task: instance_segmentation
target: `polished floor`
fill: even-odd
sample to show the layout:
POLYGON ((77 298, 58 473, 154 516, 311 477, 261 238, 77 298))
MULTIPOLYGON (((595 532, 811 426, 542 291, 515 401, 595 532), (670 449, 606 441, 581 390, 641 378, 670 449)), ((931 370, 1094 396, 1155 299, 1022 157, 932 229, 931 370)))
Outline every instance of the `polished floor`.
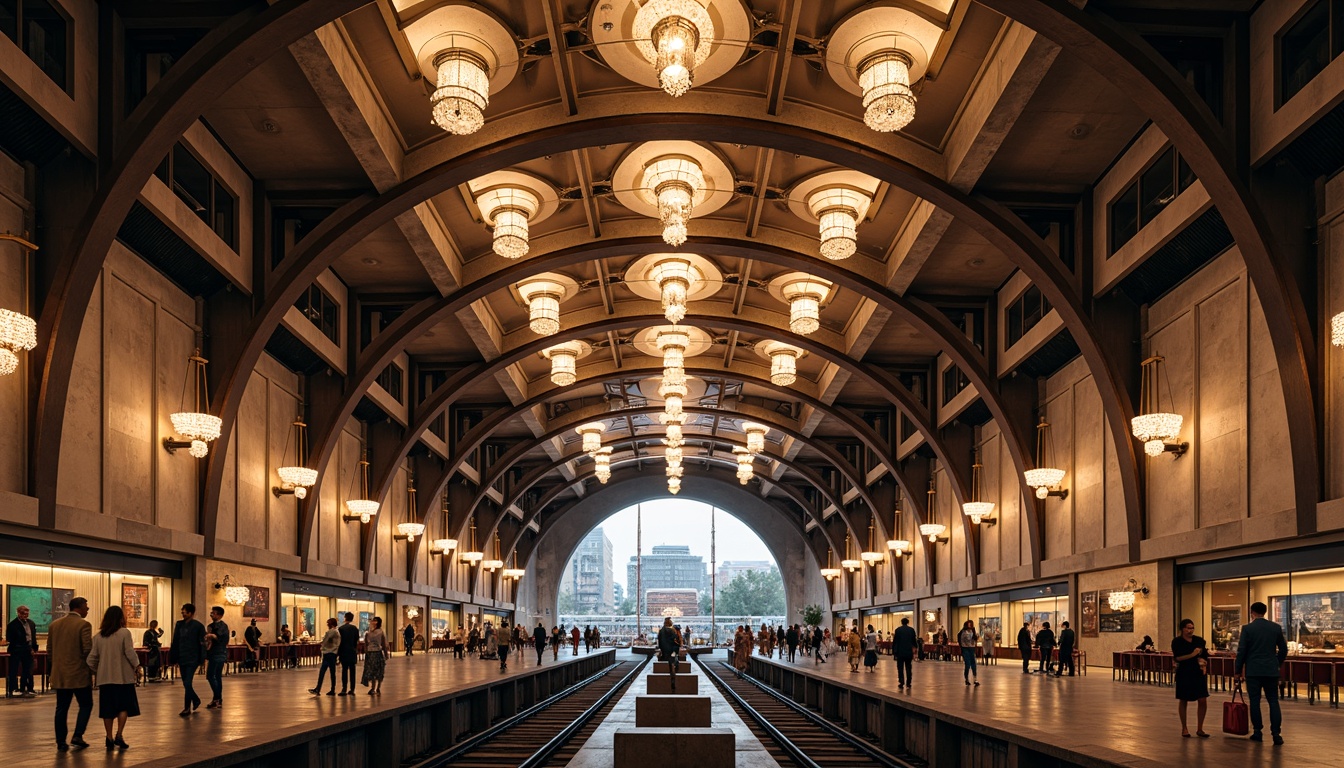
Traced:
MULTIPOLYGON (((232 748, 271 740, 317 721, 329 724, 334 719, 360 717, 372 709, 395 706, 410 700, 507 677, 498 671, 498 662, 472 659, 457 660, 447 653, 419 654, 409 658, 398 652, 387 664, 382 696, 376 698, 357 685, 358 694, 346 697, 311 696, 307 691, 316 681, 317 667, 226 675, 223 682, 224 708, 217 710, 200 709, 190 719, 177 717, 183 702, 182 688, 176 681, 138 687, 137 693, 142 716, 128 720, 124 736, 131 748, 125 752, 105 753, 103 721, 96 719, 97 699, 85 738, 92 746, 85 751, 58 753, 53 730, 55 696, 50 693, 31 699, 0 699, 0 734, 4 734, 7 768, 23 768, 96 762, 127 766, 189 754, 194 760, 224 752, 232 748)), ((524 653, 524 665, 517 664, 517 654, 511 655, 509 676, 536 669, 534 654, 524 653)), ((196 675, 196 691, 207 704, 211 693, 202 675, 196 675)), ((559 664, 574 658, 567 649, 559 654, 559 664)), ((548 650, 542 666, 556 664, 548 650)), ((73 707, 68 721, 73 730, 75 719, 73 707)))
MULTIPOLYGON (((1221 712, 1229 693, 1211 691, 1205 729, 1212 738, 1182 738, 1173 688, 1112 680, 1110 667, 1091 667, 1087 676, 1057 678, 1036 673, 1024 675, 1019 661, 979 667, 979 688, 964 685, 961 662, 914 661, 914 687, 907 692, 899 691, 897 667, 890 656, 882 656, 874 672, 850 672, 843 653, 831 656, 822 666, 800 652, 794 665, 814 674, 874 689, 987 726, 1009 730, 1041 742, 1066 747, 1116 763, 1137 766, 1181 766, 1191 768, 1254 765, 1279 765, 1303 768, 1344 766, 1340 742, 1335 741, 1344 725, 1344 709, 1333 709, 1326 703, 1307 704, 1305 687, 1300 687, 1300 699, 1283 701, 1283 746, 1275 747, 1268 742, 1268 710, 1262 705, 1266 726, 1265 744, 1221 734, 1221 712)), ((1196 708, 1189 705, 1190 729, 1194 733, 1196 708)))

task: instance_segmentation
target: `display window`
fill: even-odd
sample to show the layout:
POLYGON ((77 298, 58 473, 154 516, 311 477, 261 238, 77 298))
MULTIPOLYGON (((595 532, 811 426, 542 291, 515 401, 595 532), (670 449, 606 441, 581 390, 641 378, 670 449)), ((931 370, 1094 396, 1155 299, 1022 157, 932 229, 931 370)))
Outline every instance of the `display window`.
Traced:
POLYGON ((434 602, 431 607, 431 630, 433 638, 438 639, 446 638, 462 624, 460 609, 455 609, 447 604, 434 602))
POLYGON ((174 578, 41 565, 0 560, 0 583, 5 623, 15 618, 17 607, 26 606, 36 627, 40 645, 44 644, 47 629, 52 621, 63 617, 68 613, 70 599, 84 596, 89 602, 89 621, 96 626, 109 606, 116 605, 123 607, 128 626, 137 645, 141 644, 144 632, 153 620, 169 633, 177 614, 177 601, 174 595, 174 578))
POLYGON ((338 624, 344 621, 343 614, 349 612, 353 614, 361 635, 368 630, 372 617, 382 618, 385 630, 389 625, 388 603, 362 599, 339 598, 303 593, 281 592, 282 622, 289 625, 297 642, 319 641, 326 631, 327 618, 337 618, 338 624))
POLYGON ((1046 597, 966 605, 955 608, 954 627, 948 630, 950 636, 969 619, 974 623, 978 634, 992 633, 995 646, 1003 646, 1007 637, 1009 645, 1015 644, 1018 631, 1025 622, 1034 641, 1037 632, 1048 622, 1051 628, 1058 633, 1061 622, 1072 619, 1069 615, 1069 599, 1067 595, 1052 595, 1046 597))
POLYGON ((1205 636, 1215 651, 1236 652, 1242 627, 1250 621, 1249 605, 1262 601, 1268 608, 1267 618, 1283 627, 1292 654, 1337 653, 1344 644, 1344 567, 1317 570, 1261 575, 1186 583, 1181 586, 1181 617, 1194 620, 1197 634, 1205 636))

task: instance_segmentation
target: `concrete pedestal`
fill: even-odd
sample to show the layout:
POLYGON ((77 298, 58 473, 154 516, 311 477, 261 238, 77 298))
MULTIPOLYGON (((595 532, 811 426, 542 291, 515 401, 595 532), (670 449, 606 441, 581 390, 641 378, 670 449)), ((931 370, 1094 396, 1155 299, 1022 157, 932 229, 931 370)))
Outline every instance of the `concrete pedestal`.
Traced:
POLYGON ((646 693, 650 695, 698 695, 698 676, 693 674, 677 674, 675 691, 672 686, 672 674, 651 674, 646 675, 646 693))
POLYGON ((648 768, 650 764, 688 766, 699 768, 735 768, 735 735, 731 729, 721 728, 636 728, 617 730, 614 735, 614 768, 648 768))
MULTIPOLYGON (((654 661, 652 672, 662 674, 670 673, 670 666, 668 662, 662 661, 654 661)), ((678 670, 679 674, 690 674, 694 672, 693 665, 688 661, 683 659, 679 663, 678 670)))
POLYGON ((636 727, 679 728, 709 728, 711 724, 711 699, 707 696, 677 696, 648 695, 636 697, 636 727))

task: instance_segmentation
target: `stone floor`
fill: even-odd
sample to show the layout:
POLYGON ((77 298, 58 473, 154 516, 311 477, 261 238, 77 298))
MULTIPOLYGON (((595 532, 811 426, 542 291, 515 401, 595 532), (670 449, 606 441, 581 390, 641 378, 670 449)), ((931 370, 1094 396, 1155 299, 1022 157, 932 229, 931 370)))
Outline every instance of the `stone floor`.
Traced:
MULTIPOLYGON (((475 659, 457 660, 447 653, 419 654, 409 658, 398 652, 387 664, 382 696, 369 696, 366 689, 357 685, 357 695, 346 697, 311 696, 306 692, 316 681, 317 667, 226 675, 223 682, 224 709, 199 711, 187 720, 177 716, 183 701, 182 688, 177 682, 148 685, 136 689, 142 716, 128 720, 124 736, 131 748, 123 753, 105 753, 103 722, 97 719, 97 693, 94 694, 94 713, 84 738, 93 746, 81 752, 57 753, 53 731, 54 695, 50 693, 31 699, 0 699, 0 729, 8 756, 5 768, 24 768, 105 761, 128 766, 191 752, 197 758, 229 750, 231 741, 238 746, 271 740, 318 719, 358 717, 372 709, 390 707, 415 699, 506 677, 498 671, 498 662, 475 659)), ((518 664, 518 654, 511 655, 509 676, 536 669, 535 654, 523 653, 523 664, 518 664)), ((195 688, 206 704, 211 694, 202 674, 197 674, 195 688)), ((547 651, 543 667, 571 660, 573 655, 566 649, 555 662, 547 651)), ((73 730, 75 719, 73 708, 68 721, 73 730)))
MULTIPOLYGON (((833 655, 821 666, 799 652, 795 666, 818 675, 874 689, 971 720, 1086 753, 1118 752, 1138 758, 1132 765, 1186 766, 1279 765, 1307 768, 1344 765, 1336 735, 1344 725, 1344 709, 1333 709, 1326 703, 1307 704, 1305 686, 1299 687, 1300 699, 1283 701, 1283 747, 1268 744, 1268 712, 1262 703, 1266 729, 1266 743, 1260 744, 1221 733, 1222 706, 1231 694, 1212 690, 1204 729, 1212 738, 1181 738, 1174 688, 1112 680, 1110 667, 1091 667, 1087 676, 1057 678, 1036 673, 1023 675, 1019 661, 979 667, 980 687, 964 685, 961 662, 914 661, 914 687, 910 692, 898 692, 898 670, 890 656, 882 656, 874 672, 851 673, 842 653, 833 655)), ((1196 723, 1196 704, 1189 705, 1189 727, 1193 734, 1196 723)))
MULTIPOLYGON (((635 727, 635 702, 637 697, 645 694, 646 686, 643 678, 653 670, 651 662, 627 690, 589 740, 568 764, 569 768, 608 768, 613 764, 614 734, 617 729, 635 727)), ((700 695, 708 695, 711 699, 711 726, 717 728, 731 728, 736 736, 736 768, 778 768, 778 763, 766 752, 764 747, 708 678, 692 662, 691 669, 700 676, 698 687, 700 695)), ((709 664, 711 658, 724 659, 727 653, 720 651, 703 658, 709 664)))

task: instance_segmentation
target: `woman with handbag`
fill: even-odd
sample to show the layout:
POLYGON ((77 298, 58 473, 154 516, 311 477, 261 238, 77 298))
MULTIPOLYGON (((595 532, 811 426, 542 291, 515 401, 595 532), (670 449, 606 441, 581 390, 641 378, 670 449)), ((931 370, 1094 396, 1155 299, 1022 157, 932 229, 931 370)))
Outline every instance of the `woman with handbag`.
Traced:
POLYGON ((1187 727, 1187 706, 1190 701, 1197 701, 1197 729, 1195 734, 1201 738, 1210 737, 1203 729, 1207 708, 1208 689, 1207 684, 1207 667, 1208 653, 1205 640, 1194 634, 1195 623, 1189 619, 1183 619, 1180 624, 1180 634, 1172 640, 1171 646, 1176 666, 1174 674, 1176 697, 1179 701, 1178 710, 1182 731, 1182 737, 1189 738, 1191 734, 1187 727))
POLYGON ((370 627, 365 636, 365 647, 364 668, 361 681, 363 685, 370 688, 369 695, 380 695, 385 672, 385 663, 389 650, 387 638, 382 628, 382 619, 374 616, 370 621, 370 627))

